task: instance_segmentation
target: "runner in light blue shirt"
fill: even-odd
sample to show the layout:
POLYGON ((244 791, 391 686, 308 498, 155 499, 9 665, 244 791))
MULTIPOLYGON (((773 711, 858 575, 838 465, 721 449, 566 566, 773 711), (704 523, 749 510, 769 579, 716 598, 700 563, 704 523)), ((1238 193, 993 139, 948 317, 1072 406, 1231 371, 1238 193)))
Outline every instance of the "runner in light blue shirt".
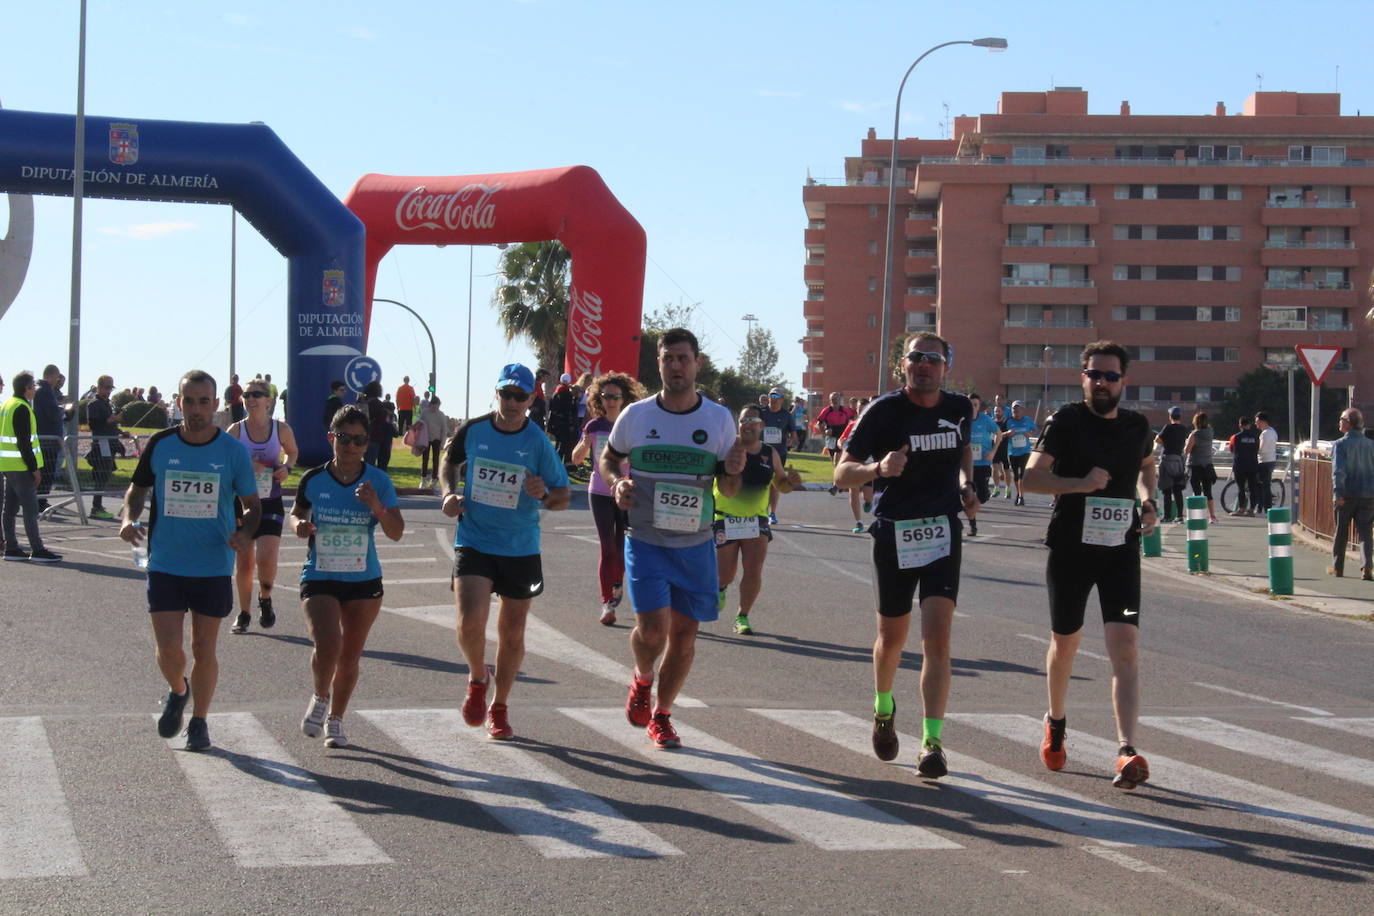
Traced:
POLYGON ((1016 491, 1014 506, 1021 506, 1025 504, 1022 486, 1022 480, 1031 450, 1031 438, 1037 428, 1033 419, 1024 415, 1022 402, 1018 400, 1012 403, 1012 417, 1006 421, 1007 429, 1005 435, 1008 441, 1008 456, 1016 491))

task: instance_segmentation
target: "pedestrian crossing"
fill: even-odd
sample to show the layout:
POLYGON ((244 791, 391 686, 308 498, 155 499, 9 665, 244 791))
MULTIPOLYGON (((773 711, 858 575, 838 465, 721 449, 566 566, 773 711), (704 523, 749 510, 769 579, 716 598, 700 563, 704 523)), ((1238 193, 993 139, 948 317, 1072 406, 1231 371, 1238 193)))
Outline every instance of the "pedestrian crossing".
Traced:
MULTIPOLYGON (((1077 731, 1069 732, 1070 767, 1057 774, 1038 769, 1039 719, 1024 714, 950 714, 950 774, 936 783, 918 779, 913 769, 918 737, 902 733, 899 764, 881 764, 870 753, 868 720, 840 710, 756 708, 729 712, 740 736, 727 740, 713 729, 677 721, 684 747, 671 751, 656 750, 616 707, 546 709, 543 730, 566 739, 557 747, 534 735, 500 743, 465 725, 454 708, 366 709, 349 716, 354 747, 330 752, 295 733, 295 725, 246 711, 211 714, 212 752, 196 755, 155 739, 122 750, 167 782, 164 797, 193 800, 177 817, 201 822, 218 838, 227 861, 240 868, 390 867, 422 854, 424 844, 406 841, 425 824, 381 827, 362 787, 375 778, 377 761, 405 761, 404 775, 421 783, 434 821, 460 826, 485 815, 538 858, 574 860, 665 858, 692 854, 696 822, 714 824, 710 850, 759 841, 801 844, 823 852, 922 851, 961 855, 988 842, 979 825, 998 823, 1009 833, 1032 830, 1056 844, 1135 871, 1156 871, 1143 849, 1214 850, 1243 843, 1235 837, 1262 834, 1317 839, 1366 858, 1374 848, 1374 811, 1352 811, 1259 781, 1283 782, 1269 761, 1232 775, 1158 753, 1157 744, 1216 743, 1244 762, 1265 748, 1288 766, 1365 787, 1369 762, 1354 755, 1207 716, 1144 716, 1141 725, 1154 780, 1130 795, 1108 789, 1104 778, 1085 778, 1077 762, 1112 760, 1116 742, 1077 731), (584 768, 569 760, 591 756, 625 765, 584 768), (686 820, 661 815, 669 808, 686 812, 686 820)), ((80 782, 83 773, 63 771, 60 750, 42 716, 0 719, 0 880, 87 877, 101 858, 83 846, 63 782, 80 782)), ((1293 728, 1351 746, 1343 736, 1374 737, 1374 717, 1292 717, 1293 728)), ((1319 790, 1309 781, 1295 783, 1310 793, 1319 790)), ((139 804, 113 797, 107 805, 139 804)))

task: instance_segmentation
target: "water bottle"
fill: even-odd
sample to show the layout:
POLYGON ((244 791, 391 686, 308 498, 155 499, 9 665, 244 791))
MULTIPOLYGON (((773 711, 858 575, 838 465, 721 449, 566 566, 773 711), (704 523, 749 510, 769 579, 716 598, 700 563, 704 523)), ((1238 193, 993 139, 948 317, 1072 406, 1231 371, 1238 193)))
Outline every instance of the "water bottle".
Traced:
POLYGON ((140 523, 135 526, 143 535, 143 539, 133 545, 131 549, 133 561, 135 566, 140 569, 146 569, 148 564, 148 550, 147 533, 144 525, 140 523))

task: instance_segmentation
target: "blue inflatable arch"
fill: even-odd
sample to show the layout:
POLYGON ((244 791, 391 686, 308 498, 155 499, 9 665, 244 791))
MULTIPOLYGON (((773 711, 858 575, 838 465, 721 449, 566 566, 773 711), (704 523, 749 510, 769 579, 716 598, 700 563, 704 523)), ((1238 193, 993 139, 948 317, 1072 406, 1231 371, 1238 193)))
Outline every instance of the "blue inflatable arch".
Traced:
MULTIPOLYGON (((342 379, 347 362, 364 353, 366 336, 363 289, 364 226, 266 126, 259 124, 219 124, 86 116, 84 196, 99 198, 230 204, 288 259, 288 418, 301 449, 300 461, 316 464, 330 457, 320 417, 331 379, 342 379)), ((72 193, 75 116, 0 109, 0 192, 68 196, 72 193)), ((185 316, 204 328, 206 316, 219 313, 219 306, 188 302, 185 316)))

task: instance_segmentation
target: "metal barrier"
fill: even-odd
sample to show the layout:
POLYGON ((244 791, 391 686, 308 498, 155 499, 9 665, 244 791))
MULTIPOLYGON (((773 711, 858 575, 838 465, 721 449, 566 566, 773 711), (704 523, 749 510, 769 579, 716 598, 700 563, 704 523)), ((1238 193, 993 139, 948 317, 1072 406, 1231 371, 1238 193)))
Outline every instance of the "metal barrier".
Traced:
POLYGON ((42 513, 48 517, 66 511, 74 512, 83 525, 89 522, 89 504, 96 495, 121 502, 136 463, 149 436, 95 436, 83 434, 77 436, 38 436, 39 444, 45 460, 38 495, 49 503, 42 513))
MULTIPOLYGON (((1333 469, 1330 455, 1310 449, 1303 449, 1299 459, 1301 487, 1298 497, 1298 522, 1305 530, 1324 539, 1334 539, 1336 524, 1335 508, 1333 498, 1333 469)), ((1352 520, 1348 540, 1348 549, 1356 550, 1360 548, 1359 533, 1352 520)))

